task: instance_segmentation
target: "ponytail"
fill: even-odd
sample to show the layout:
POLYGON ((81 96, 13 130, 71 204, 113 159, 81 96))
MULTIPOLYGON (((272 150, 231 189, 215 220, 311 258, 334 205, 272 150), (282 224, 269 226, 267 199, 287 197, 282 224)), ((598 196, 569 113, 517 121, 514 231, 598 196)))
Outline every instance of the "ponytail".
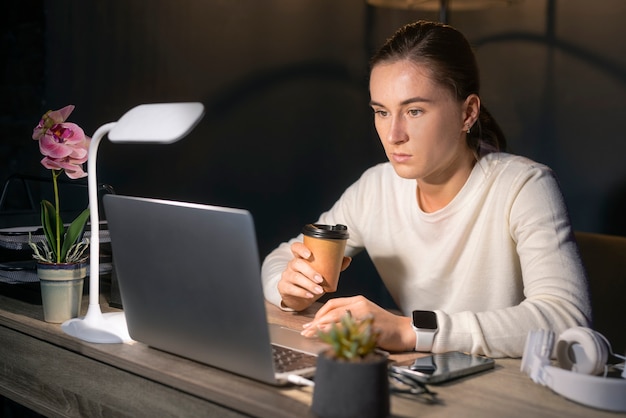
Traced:
POLYGON ((502 130, 485 106, 481 104, 480 114, 476 124, 476 129, 470 131, 467 136, 467 141, 468 145, 473 152, 477 160, 486 155, 493 152, 501 152, 506 151, 506 138, 502 130))

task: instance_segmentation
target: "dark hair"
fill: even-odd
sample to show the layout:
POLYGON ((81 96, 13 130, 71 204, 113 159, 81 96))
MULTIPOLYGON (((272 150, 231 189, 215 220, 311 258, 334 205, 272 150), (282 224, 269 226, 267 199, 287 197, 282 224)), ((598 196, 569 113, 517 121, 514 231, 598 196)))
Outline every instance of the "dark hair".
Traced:
MULTIPOLYGON (((382 63, 391 63, 402 60, 409 60, 415 63, 424 64, 429 67, 432 79, 439 84, 448 88, 458 100, 463 101, 471 94, 479 94, 480 82, 479 71, 473 51, 469 43, 462 33, 450 26, 434 22, 418 21, 401 27, 380 49, 371 59, 370 68, 382 63)), ((479 117, 476 124, 478 129, 472 129, 467 136, 467 143, 474 153, 477 159, 491 152, 502 151, 506 150, 506 139, 500 127, 485 107, 481 104, 479 117)))

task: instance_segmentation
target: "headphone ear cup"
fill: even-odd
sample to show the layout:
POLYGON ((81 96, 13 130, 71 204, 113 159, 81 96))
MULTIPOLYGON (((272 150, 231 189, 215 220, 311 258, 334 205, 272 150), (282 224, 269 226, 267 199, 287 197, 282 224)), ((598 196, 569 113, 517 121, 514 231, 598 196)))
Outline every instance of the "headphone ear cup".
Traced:
POLYGON ((602 373, 608 358, 608 348, 604 339, 596 332, 588 328, 580 327, 575 327, 567 330, 560 335, 556 347, 556 354, 558 363, 561 368, 579 373, 595 375, 602 373))

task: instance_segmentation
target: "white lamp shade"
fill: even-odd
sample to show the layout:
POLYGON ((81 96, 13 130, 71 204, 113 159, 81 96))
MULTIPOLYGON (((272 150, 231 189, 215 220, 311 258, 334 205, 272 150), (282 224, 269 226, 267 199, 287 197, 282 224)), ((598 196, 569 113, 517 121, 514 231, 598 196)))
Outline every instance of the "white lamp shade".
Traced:
POLYGON ((140 105, 133 108, 123 115, 107 135, 110 141, 116 143, 126 142, 131 143, 173 143, 187 135, 195 126, 201 118, 205 110, 201 103, 192 102, 188 103, 165 103, 140 105))

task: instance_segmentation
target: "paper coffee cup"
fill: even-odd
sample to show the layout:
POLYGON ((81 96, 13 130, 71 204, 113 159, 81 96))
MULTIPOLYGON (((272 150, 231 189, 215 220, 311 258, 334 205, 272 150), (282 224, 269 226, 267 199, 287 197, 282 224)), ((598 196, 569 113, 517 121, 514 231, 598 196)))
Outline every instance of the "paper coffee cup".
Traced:
POLYGON ((322 275, 323 281, 321 285, 325 292, 329 293, 336 291, 343 261, 345 250, 347 240, 349 236, 347 226, 339 224, 335 225, 311 224, 306 224, 302 230, 304 245, 311 251, 312 255, 309 260, 313 268, 322 275))

